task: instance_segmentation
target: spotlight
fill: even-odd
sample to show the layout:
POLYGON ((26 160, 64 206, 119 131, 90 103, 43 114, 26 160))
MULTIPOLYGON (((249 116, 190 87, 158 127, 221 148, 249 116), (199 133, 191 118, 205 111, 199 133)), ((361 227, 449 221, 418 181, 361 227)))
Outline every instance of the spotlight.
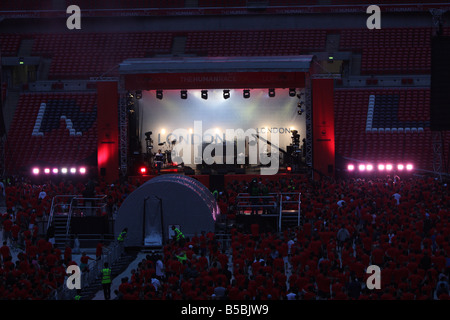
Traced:
POLYGON ((44 171, 45 174, 49 174, 50 173, 50 169, 49 168, 45 168, 44 171))
POLYGON ((128 92, 127 94, 127 98, 132 99, 134 98, 134 94, 132 92, 128 92))
POLYGON ((289 96, 291 97, 295 97, 296 93, 296 92, 295 88, 290 88, 289 91, 289 96))
POLYGON ((81 174, 85 174, 86 172, 86 168, 85 167, 81 167, 79 170, 80 175, 81 174))
POLYGON ((288 172, 291 172, 292 171, 292 167, 288 167, 286 168, 288 172))
POLYGON ((187 90, 181 90, 180 95, 182 100, 183 99, 187 99, 187 90))
POLYGON ((368 171, 372 171, 373 169, 373 165, 369 164, 366 166, 366 170, 368 171))
POLYGON ((208 90, 202 90, 201 93, 201 98, 207 100, 208 98, 208 90))
POLYGON ((365 171, 366 167, 366 166, 362 164, 358 166, 359 171, 365 171))
POLYGON ((269 94, 268 92, 269 97, 275 97, 275 89, 271 88, 270 90, 269 88, 269 94))
POLYGON ((404 170, 404 165, 402 164, 398 164, 397 167, 397 169, 401 171, 404 170))
POLYGON ((38 175, 40 171, 39 168, 33 168, 32 172, 34 173, 32 174, 38 175))
POLYGON ((146 139, 147 140, 151 140, 151 137, 150 136, 152 135, 152 131, 147 132, 145 133, 146 139))
POLYGON ((348 171, 354 171, 355 168, 353 164, 349 164, 347 167, 348 171))
POLYGON ((147 171, 146 167, 141 167, 140 169, 140 173, 143 174, 145 174, 147 171))
POLYGON ((139 90, 137 91, 136 92, 136 99, 139 100, 142 98, 142 92, 143 91, 139 90))
POLYGON ((407 170, 409 171, 413 170, 413 165, 411 164, 407 164, 406 167, 407 170))
POLYGON ((223 97, 224 99, 228 99, 230 96, 230 90, 226 89, 224 90, 223 91, 223 97))
POLYGON ((75 169, 77 168, 71 168, 70 171, 70 173, 75 174, 77 170, 75 169))
POLYGON ((244 91, 243 89, 243 96, 245 99, 250 98, 250 91, 249 89, 245 89, 244 91))
POLYGON ((156 94, 157 99, 162 100, 163 98, 163 92, 162 90, 158 90, 157 89, 156 94))
POLYGON ((67 168, 62 168, 61 171, 61 173, 66 174, 67 174, 68 170, 67 168))
POLYGON ((301 115, 302 115, 304 111, 305 110, 301 109, 299 111, 298 109, 298 114, 301 115))
POLYGON ((387 164, 386 166, 386 170, 389 171, 391 171, 393 169, 393 165, 391 164, 387 164))
POLYGON ((328 58, 328 62, 331 63, 335 62, 334 61, 334 57, 333 56, 329 56, 328 58))
POLYGON ((378 167, 379 172, 380 171, 384 171, 385 169, 385 165, 383 164, 379 164, 378 167))
POLYGON ((59 172, 58 168, 53 168, 52 172, 55 174, 57 174, 59 172))

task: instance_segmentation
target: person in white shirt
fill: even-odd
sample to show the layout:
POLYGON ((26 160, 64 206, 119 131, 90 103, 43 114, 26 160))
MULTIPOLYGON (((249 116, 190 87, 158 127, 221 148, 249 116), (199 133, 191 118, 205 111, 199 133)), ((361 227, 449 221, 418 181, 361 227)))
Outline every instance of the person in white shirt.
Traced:
POLYGON ((394 195, 393 193, 393 196, 397 202, 397 206, 398 205, 400 204, 400 200, 401 196, 397 191, 394 195))
POLYGON ((39 194, 38 199, 44 199, 46 196, 47 195, 44 189, 42 189, 42 190, 39 194))
POLYGON ((296 242, 292 239, 291 239, 287 242, 288 248, 288 253, 290 256, 291 252, 291 249, 292 245, 296 242))
POLYGON ((161 285, 160 281, 156 278, 156 274, 153 274, 152 279, 151 277, 151 282, 157 292, 160 289, 161 285))
POLYGON ((164 269, 164 265, 161 259, 161 256, 158 256, 158 260, 157 260, 155 268, 156 270, 156 274, 157 278, 162 279, 165 277, 164 269))
POLYGON ((297 294, 291 291, 286 295, 288 301, 289 300, 296 300, 297 298, 297 294))

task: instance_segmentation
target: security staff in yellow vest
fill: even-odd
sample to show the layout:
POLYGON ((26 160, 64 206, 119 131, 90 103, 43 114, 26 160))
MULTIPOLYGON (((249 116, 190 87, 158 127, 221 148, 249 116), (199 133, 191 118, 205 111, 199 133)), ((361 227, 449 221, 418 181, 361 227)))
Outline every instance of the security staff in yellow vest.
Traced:
POLYGON ((104 296, 105 300, 110 300, 111 284, 112 283, 111 276, 111 268, 110 270, 109 265, 106 261, 104 264, 104 267, 101 272, 102 277, 101 278, 102 288, 103 286, 104 296))
POLYGON ((125 227, 119 235, 117 239, 119 243, 123 243, 126 237, 128 229, 126 228, 125 227))
POLYGON ((187 256, 185 251, 180 252, 179 254, 175 254, 176 257, 181 264, 184 264, 187 260, 187 256))
POLYGON ((78 301, 81 300, 81 290, 79 289, 77 289, 77 293, 75 297, 74 296, 74 300, 78 301))
POLYGON ((185 237, 183 233, 177 228, 173 225, 172 224, 172 229, 174 232, 175 233, 174 240, 177 243, 181 246, 184 244, 185 237))

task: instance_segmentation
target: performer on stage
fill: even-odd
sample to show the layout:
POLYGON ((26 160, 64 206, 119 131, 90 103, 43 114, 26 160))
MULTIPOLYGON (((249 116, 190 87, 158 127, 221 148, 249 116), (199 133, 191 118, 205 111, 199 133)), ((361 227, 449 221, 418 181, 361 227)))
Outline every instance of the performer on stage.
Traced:
POLYGON ((163 163, 163 155, 161 151, 161 149, 159 149, 157 154, 155 156, 155 160, 157 167, 158 174, 160 174, 160 171, 162 167, 163 163))

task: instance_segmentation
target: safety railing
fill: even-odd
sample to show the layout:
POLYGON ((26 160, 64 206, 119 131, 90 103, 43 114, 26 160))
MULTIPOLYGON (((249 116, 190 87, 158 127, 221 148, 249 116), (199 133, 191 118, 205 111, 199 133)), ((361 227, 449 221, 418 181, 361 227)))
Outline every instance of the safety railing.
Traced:
POLYGON ((48 217, 47 226, 47 230, 51 225, 53 221, 53 218, 55 214, 67 214, 70 210, 70 201, 62 201, 65 199, 69 200, 69 199, 80 196, 78 195, 57 195, 53 197, 50 212, 48 217), (62 209, 64 211, 62 212, 58 211, 58 209, 62 209))
POLYGON ((278 194, 274 193, 271 193, 266 196, 252 196, 247 193, 240 193, 236 198, 236 208, 239 214, 243 214, 247 210, 251 209, 252 213, 254 209, 258 210, 260 208, 268 208, 276 210, 278 202, 278 194))
POLYGON ((292 205, 296 205, 297 207, 297 226, 300 226, 301 214, 301 193, 295 192, 296 193, 293 192, 289 193, 281 193, 279 199, 279 230, 283 229, 282 228, 283 215, 285 207, 283 206, 287 205, 289 206, 292 205))
POLYGON ((299 226, 301 221, 301 193, 297 192, 287 192, 285 193, 270 193, 266 196, 252 196, 247 193, 240 193, 236 198, 236 206, 237 214, 244 214, 246 210, 251 210, 252 213, 259 210, 261 208, 265 211, 269 210, 278 215, 278 227, 281 231, 283 218, 286 214, 286 207, 294 207, 293 210, 297 210, 297 226, 299 226))
MULTIPOLYGON (((117 260, 119 260, 124 250, 123 244, 116 241, 107 246, 103 248, 103 253, 100 259, 88 263, 87 270, 90 271, 86 271, 81 270, 81 289, 88 287, 98 279, 101 275, 101 271, 107 261, 111 268, 117 260)), ((67 286, 67 280, 70 275, 66 275, 63 285, 56 289, 49 295, 48 300, 73 300, 77 292, 77 289, 69 289, 67 286)))
POLYGON ((71 219, 74 214, 78 216, 87 216, 96 215, 92 213, 95 211, 98 213, 99 209, 102 213, 107 205, 107 195, 100 195, 100 196, 89 198, 87 198, 80 196, 73 197, 71 200, 68 214, 68 218, 66 224, 66 239, 70 238, 69 237, 71 219), (86 212, 82 211, 83 209, 87 209, 86 212), (93 205, 89 204, 93 201, 93 205))

